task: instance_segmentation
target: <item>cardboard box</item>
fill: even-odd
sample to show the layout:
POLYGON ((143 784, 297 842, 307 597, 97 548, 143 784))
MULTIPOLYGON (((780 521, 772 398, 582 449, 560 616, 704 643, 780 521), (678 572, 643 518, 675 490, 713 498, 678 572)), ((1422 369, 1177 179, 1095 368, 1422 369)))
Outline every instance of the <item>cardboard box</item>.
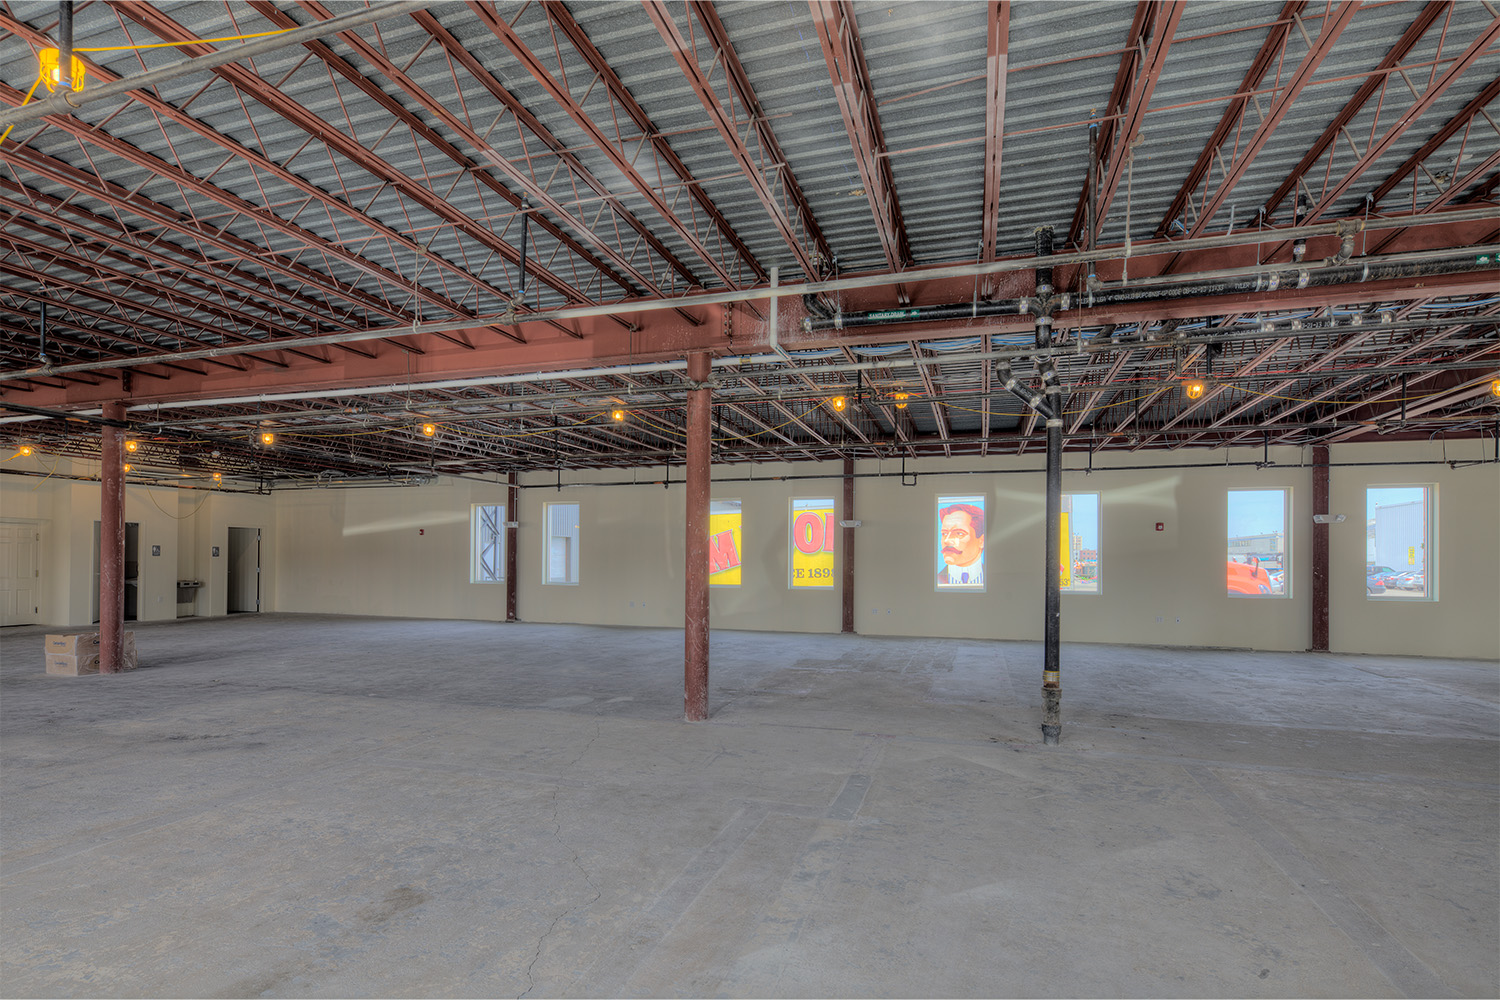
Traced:
POLYGON ((75 655, 48 653, 46 657, 46 671, 48 675, 69 676, 77 676, 99 673, 100 654, 96 652, 80 655, 75 655))
MULTIPOLYGON (((47 635, 46 670, 48 674, 62 676, 79 676, 99 673, 101 656, 98 643, 98 633, 47 635), (59 644, 70 652, 53 652, 54 640, 60 640, 59 644)), ((138 658, 133 631, 126 631, 122 638, 122 671, 134 670, 138 665, 138 658)))
POLYGON ((55 654, 72 656, 97 653, 99 645, 99 632, 94 632, 63 634, 48 634, 45 638, 45 652, 49 655, 55 654))

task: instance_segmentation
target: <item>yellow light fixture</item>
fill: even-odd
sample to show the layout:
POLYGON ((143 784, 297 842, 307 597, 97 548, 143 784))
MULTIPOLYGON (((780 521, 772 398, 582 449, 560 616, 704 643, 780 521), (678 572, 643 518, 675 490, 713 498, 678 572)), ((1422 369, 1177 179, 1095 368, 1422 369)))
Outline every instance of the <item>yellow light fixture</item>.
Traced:
POLYGON ((848 402, 847 397, 841 395, 833 397, 830 401, 833 409, 838 412, 842 412, 847 408, 848 402))
POLYGON ((437 429, 436 424, 428 422, 430 423, 423 423, 420 428, 423 435, 430 438, 435 436, 437 429))
POLYGON ((124 463, 122 467, 122 471, 127 474, 132 471, 132 465, 128 463, 124 463))
POLYGON ((212 479, 215 484, 222 484, 222 474, 218 472, 214 472, 212 475, 212 479))
POLYGON ((275 434, 270 431, 262 431, 259 436, 260 443, 264 446, 269 447, 273 445, 275 441, 275 434))
POLYGON ((1200 379, 1189 379, 1183 383, 1183 390, 1185 395, 1190 399, 1196 400, 1202 397, 1206 390, 1206 383, 1200 379))
MULTIPOLYGON (((43 48, 38 54, 40 76, 49 92, 54 92, 61 81, 60 52, 58 48, 43 48)), ((70 86, 73 91, 82 90, 86 74, 85 64, 75 53, 71 58, 70 86)))
POLYGON ((134 453, 138 451, 139 447, 139 442, 134 439, 126 439, 124 446, 127 452, 134 453))
POLYGON ((624 410, 618 408, 611 411, 611 419, 615 422, 622 422, 625 420, 626 414, 624 410))
POLYGON ((897 401, 895 405, 898 410, 906 409, 908 405, 905 401, 910 398, 910 393, 903 391, 899 391, 893 394, 893 398, 897 401))
POLYGON ((1491 381, 1491 393, 1493 396, 1500 397, 1500 379, 1491 381))
POLYGON ((28 444, 23 444, 19 446, 17 454, 22 457, 29 457, 34 454, 34 448, 28 444))

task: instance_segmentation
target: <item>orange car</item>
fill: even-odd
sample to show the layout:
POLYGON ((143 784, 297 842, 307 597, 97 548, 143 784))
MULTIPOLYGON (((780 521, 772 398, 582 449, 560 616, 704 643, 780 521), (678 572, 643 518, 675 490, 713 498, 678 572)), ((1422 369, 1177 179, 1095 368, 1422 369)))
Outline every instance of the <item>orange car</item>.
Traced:
POLYGON ((1265 569, 1229 560, 1227 564, 1227 589, 1230 596, 1241 595, 1259 596, 1272 594, 1272 584, 1269 576, 1265 569))

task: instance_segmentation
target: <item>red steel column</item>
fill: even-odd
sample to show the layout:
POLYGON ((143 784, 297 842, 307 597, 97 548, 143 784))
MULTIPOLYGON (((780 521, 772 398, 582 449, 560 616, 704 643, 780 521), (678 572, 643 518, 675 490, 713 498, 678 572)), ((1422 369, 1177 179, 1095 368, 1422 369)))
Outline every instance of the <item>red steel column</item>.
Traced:
POLYGON ((710 390, 707 386, 711 373, 710 356, 702 351, 688 355, 687 378, 697 387, 688 392, 687 414, 685 546, 686 551, 685 588, 685 716, 687 721, 704 721, 708 714, 709 637, 709 527, 711 442, 710 437, 710 390))
POLYGON ((516 472, 510 472, 508 479, 509 486, 507 498, 505 536, 506 622, 513 622, 517 620, 517 599, 518 591, 517 568, 518 563, 517 548, 518 529, 512 526, 519 521, 519 492, 516 472))
MULTIPOLYGON (((101 510, 99 600, 100 626, 100 673, 120 673, 124 669, 123 656, 124 570, 125 544, 124 515, 124 431, 122 427, 106 426, 101 430, 101 510)), ((120 402, 104 403, 103 415, 106 420, 124 421, 126 407, 120 402)))
MULTIPOLYGON (((1330 565, 1328 524, 1315 522, 1312 527, 1312 586, 1311 595, 1312 639, 1311 650, 1329 652, 1329 573, 1330 565)), ((1329 506, 1329 446, 1313 446, 1312 490, 1313 494, 1313 513, 1327 515, 1329 506)))
MULTIPOLYGON (((841 632, 854 633, 854 604, 855 528, 845 526, 842 539, 843 553, 842 588, 842 617, 841 632)), ((855 520, 854 473, 853 459, 845 458, 843 465, 844 470, 843 489, 843 520, 850 521, 855 520)))

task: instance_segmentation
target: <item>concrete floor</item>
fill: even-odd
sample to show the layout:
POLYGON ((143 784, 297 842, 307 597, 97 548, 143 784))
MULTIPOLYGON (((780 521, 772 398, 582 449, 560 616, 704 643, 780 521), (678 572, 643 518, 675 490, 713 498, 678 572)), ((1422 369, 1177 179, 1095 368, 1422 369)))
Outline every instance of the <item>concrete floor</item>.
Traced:
POLYGON ((721 632, 713 636, 712 721, 681 723, 681 633, 666 630, 269 615, 136 626, 142 669, 119 677, 52 678, 42 673, 41 627, 0 633, 0 900, 0 983, 10 996, 1500 996, 1500 667, 1488 662, 1064 646, 1064 744, 1041 747, 1038 644, 721 632))

